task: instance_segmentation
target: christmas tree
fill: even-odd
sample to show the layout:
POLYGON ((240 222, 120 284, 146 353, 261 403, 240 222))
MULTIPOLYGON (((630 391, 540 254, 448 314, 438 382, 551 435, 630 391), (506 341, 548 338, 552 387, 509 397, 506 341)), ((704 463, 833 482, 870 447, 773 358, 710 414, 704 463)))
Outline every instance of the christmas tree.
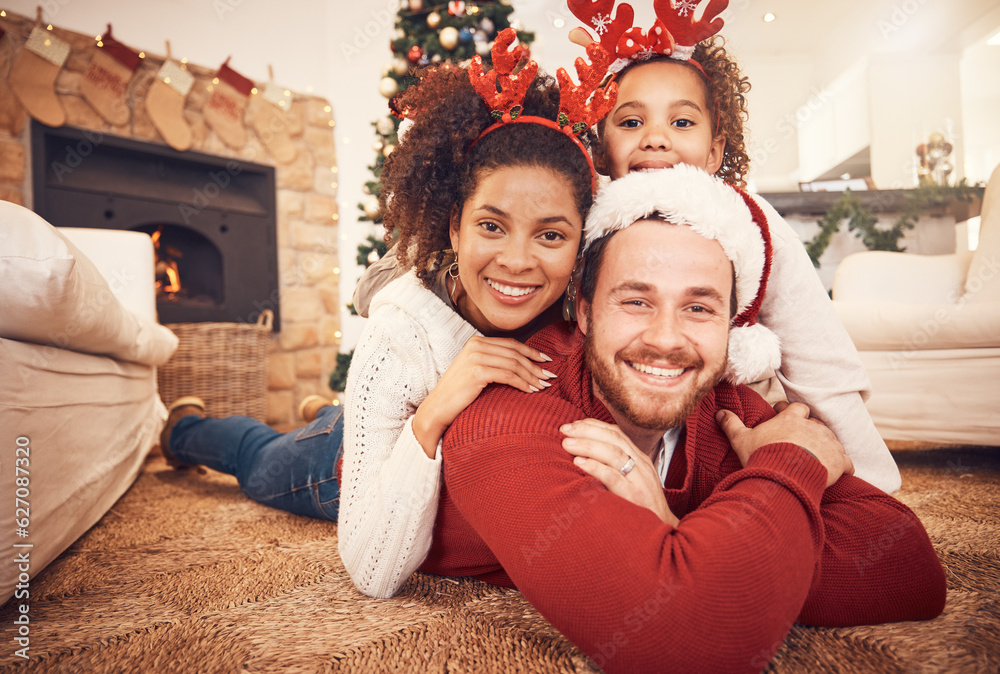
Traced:
MULTIPOLYGON (((491 48, 498 33, 509 27, 517 32, 518 41, 525 49, 524 59, 530 57, 528 44, 535 38, 533 33, 524 31, 519 21, 510 19, 513 8, 503 0, 479 0, 472 2, 457 0, 435 4, 421 0, 402 0, 395 27, 395 35, 390 44, 392 62, 384 70, 378 91, 389 100, 418 80, 415 74, 423 68, 448 62, 466 66, 477 53, 488 67, 492 67, 491 48)), ((358 219, 380 225, 379 200, 379 181, 384 162, 395 148, 400 120, 389 114, 387 109, 387 115, 373 123, 377 136, 372 146, 376 154, 375 163, 368 167, 374 177, 365 183, 366 198, 357 205, 362 212, 358 219)), ((383 239, 372 233, 358 248, 357 262, 367 267, 377 261, 388 249, 383 239)), ((341 390, 344 385, 352 354, 339 354, 337 368, 330 375, 330 389, 341 390)), ((356 314, 353 305, 348 304, 351 313, 356 314)))
MULTIPOLYGON (((535 34, 524 31, 517 20, 509 20, 514 8, 500 0, 480 0, 471 3, 458 0, 435 5, 421 0, 402 0, 396 23, 395 36, 390 45, 394 57, 385 70, 378 89, 388 100, 418 80, 414 75, 422 68, 447 62, 466 66, 474 55, 479 54, 488 66, 492 66, 490 51, 497 33, 509 27, 517 31, 518 41, 527 50, 535 34)), ((384 162, 396 146, 399 120, 387 112, 386 116, 372 123, 377 134, 373 145, 376 155, 374 164, 369 166, 374 178, 365 184, 366 199, 357 205, 362 212, 358 220, 381 224, 379 209, 379 180, 384 162)), ((370 235, 368 241, 358 246, 358 264, 371 265, 385 253, 386 244, 370 235)))

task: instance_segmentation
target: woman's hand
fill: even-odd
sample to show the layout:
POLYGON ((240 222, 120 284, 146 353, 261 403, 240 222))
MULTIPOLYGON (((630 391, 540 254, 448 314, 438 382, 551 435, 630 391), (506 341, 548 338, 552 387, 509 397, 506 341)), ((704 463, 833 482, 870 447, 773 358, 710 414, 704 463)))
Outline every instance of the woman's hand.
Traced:
POLYGON ((526 392, 535 392, 551 385, 548 381, 556 376, 539 365, 552 359, 535 349, 513 339, 476 336, 469 340, 424 401, 418 408, 412 424, 414 434, 427 455, 433 459, 439 441, 449 426, 466 407, 473 402, 485 386, 491 383, 505 384, 526 392))
POLYGON ((653 512, 664 522, 676 527, 679 523, 667 504, 659 476, 649 457, 638 449, 618 426, 593 419, 585 419, 561 426, 559 430, 567 436, 562 443, 563 448, 576 457, 573 462, 585 472, 599 480, 609 491, 653 512), (631 458, 635 466, 625 475, 621 470, 631 458))

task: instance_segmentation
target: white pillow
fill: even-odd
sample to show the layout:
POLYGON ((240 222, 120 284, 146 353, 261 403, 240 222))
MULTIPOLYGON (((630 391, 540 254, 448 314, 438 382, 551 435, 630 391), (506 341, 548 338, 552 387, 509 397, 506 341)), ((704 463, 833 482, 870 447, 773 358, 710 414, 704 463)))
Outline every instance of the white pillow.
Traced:
POLYGON ((0 201, 0 337, 58 347, 148 365, 163 365, 176 349, 178 340, 171 331, 146 317, 135 315, 121 304, 96 266, 55 228, 30 210, 9 202, 0 201))

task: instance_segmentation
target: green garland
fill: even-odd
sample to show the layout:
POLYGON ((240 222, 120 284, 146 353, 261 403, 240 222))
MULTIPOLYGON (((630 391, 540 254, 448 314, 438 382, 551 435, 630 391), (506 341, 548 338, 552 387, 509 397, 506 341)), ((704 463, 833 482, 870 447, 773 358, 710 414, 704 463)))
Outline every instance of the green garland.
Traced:
POLYGON ((819 222, 820 230, 812 240, 804 244, 814 266, 819 267, 821 258, 835 233, 839 231, 843 220, 848 219, 848 230, 855 232, 869 250, 904 252, 898 243, 906 231, 914 227, 920 215, 933 207, 945 205, 957 200, 971 203, 980 185, 969 185, 964 178, 955 186, 925 185, 910 191, 906 196, 906 202, 897 220, 887 229, 878 229, 878 219, 848 188, 819 222))
POLYGON ((329 380, 329 386, 331 390, 341 392, 345 390, 347 381, 347 375, 349 367, 354 350, 349 353, 338 353, 336 367, 331 373, 329 380))

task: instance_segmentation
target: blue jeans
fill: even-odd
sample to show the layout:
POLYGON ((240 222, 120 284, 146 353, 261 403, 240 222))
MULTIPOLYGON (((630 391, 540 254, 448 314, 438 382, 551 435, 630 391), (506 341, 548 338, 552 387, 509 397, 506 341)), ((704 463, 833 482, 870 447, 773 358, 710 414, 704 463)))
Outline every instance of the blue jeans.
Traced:
POLYGON ((339 502, 339 484, 336 473, 343 446, 343 406, 325 406, 320 410, 316 419, 304 427, 283 434, 258 421, 248 417, 236 416, 220 419, 187 416, 178 421, 171 432, 170 450, 181 461, 205 466, 236 477, 244 494, 255 501, 279 509, 316 518, 337 521, 339 502))

